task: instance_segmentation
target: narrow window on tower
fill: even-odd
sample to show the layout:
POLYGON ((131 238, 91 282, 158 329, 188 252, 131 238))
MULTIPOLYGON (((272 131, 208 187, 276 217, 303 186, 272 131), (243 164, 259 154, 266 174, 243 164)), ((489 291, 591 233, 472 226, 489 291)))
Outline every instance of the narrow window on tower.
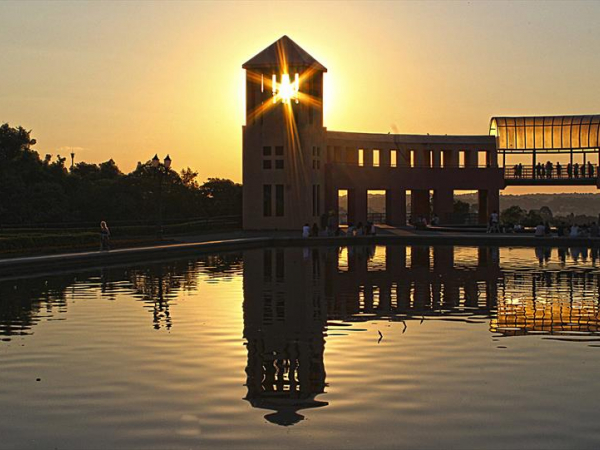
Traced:
POLYGON ((316 216, 320 216, 321 212, 320 207, 320 201, 321 197, 320 190, 320 185, 317 185, 316 194, 317 199, 316 212, 316 216))
POLYGON ((313 185, 312 194, 312 199, 313 203, 312 204, 313 216, 317 217, 320 216, 321 211, 320 210, 320 197, 321 199, 320 190, 320 185, 313 185))
POLYGON ((358 165, 362 167, 363 165, 364 167, 364 150, 362 149, 358 149, 358 165))
POLYGON ((373 152, 373 166, 375 167, 379 167, 380 165, 380 151, 376 149, 374 149, 373 152))
POLYGON ((390 150, 390 163, 391 167, 396 167, 397 165, 397 154, 396 150, 390 150))
POLYGON ((268 217, 272 216, 272 186, 270 185, 263 185, 263 215, 264 217, 268 217))
POLYGON ((278 184, 276 187, 275 199, 276 207, 275 215, 279 217, 285 216, 284 215, 284 185, 278 184))

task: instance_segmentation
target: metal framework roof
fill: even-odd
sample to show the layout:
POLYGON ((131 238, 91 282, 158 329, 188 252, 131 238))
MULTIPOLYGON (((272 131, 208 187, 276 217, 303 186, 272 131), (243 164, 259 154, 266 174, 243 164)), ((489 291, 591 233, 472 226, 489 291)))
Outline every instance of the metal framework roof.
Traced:
POLYGON ((497 137, 497 148, 501 151, 513 151, 518 153, 522 152, 549 151, 559 152, 564 151, 583 151, 600 148, 600 115, 580 115, 576 116, 553 116, 531 117, 491 117, 489 134, 497 137))

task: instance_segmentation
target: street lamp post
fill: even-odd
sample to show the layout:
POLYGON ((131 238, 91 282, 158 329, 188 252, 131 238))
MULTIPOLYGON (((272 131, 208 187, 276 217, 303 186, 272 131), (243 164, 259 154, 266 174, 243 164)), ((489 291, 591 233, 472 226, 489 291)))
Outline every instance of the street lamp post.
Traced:
POLYGON ((157 153, 154 157, 151 161, 151 166, 155 169, 158 180, 158 217, 156 230, 158 239, 162 240, 163 236, 163 218, 162 195, 162 190, 163 178, 168 172, 170 168, 171 164, 171 160, 168 154, 161 165, 157 153))

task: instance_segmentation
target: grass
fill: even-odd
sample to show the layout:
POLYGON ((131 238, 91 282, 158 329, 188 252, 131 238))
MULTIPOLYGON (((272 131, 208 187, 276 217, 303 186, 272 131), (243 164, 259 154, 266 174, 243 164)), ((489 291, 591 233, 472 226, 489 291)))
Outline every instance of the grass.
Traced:
MULTIPOLYGON (((15 256, 51 253, 63 251, 86 250, 95 250, 100 248, 100 238, 99 229, 81 228, 54 228, 48 229, 26 228, 6 229, 0 231, 0 256, 15 256)), ((233 218, 221 218, 214 220, 200 220, 191 222, 165 225, 163 229, 168 242, 170 237, 179 235, 200 234, 212 231, 223 231, 241 229, 239 219, 233 218)), ((123 248, 154 244, 165 241, 158 241, 156 237, 156 226, 116 226, 111 228, 111 248, 123 248)))

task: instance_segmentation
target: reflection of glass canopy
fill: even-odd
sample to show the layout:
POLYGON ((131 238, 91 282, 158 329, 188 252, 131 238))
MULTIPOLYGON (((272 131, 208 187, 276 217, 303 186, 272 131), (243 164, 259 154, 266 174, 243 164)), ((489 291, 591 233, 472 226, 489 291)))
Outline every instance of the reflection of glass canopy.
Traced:
POLYGON ((586 115, 582 116, 558 116, 536 117, 493 117, 490 122, 490 135, 497 136, 497 148, 501 151, 505 150, 526 153, 533 151, 555 151, 596 149, 600 148, 600 115, 586 115))

